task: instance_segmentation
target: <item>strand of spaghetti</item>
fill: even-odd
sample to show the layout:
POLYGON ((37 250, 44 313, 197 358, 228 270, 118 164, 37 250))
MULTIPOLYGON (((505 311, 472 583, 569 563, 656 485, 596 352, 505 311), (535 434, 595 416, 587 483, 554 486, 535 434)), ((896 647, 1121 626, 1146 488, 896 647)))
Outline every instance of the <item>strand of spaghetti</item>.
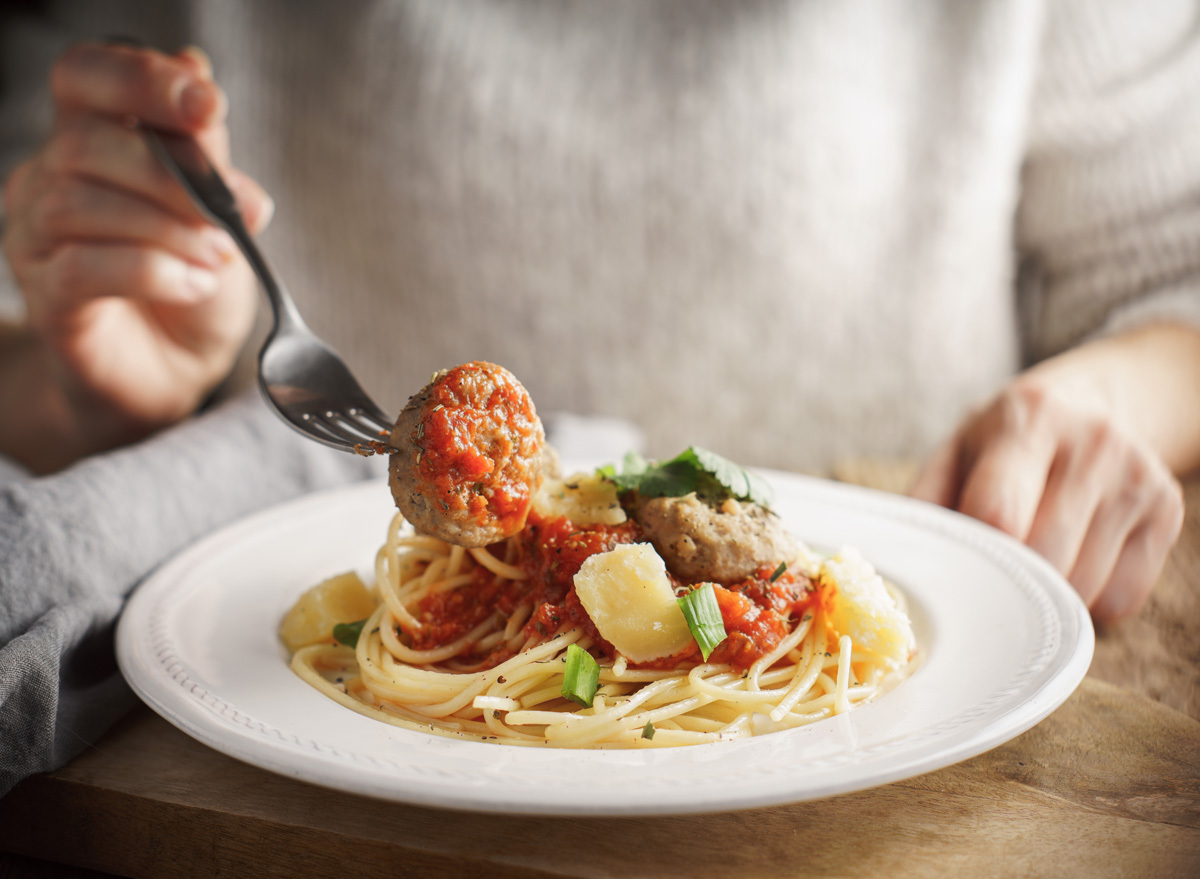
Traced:
POLYGON ((396 659, 411 665, 432 665, 450 658, 456 656, 499 625, 499 617, 494 612, 468 632, 449 644, 428 650, 415 650, 405 645, 397 639, 393 645, 389 644, 389 650, 396 659))
POLYGON ((723 735, 716 733, 701 733, 665 728, 660 730, 656 728, 654 739, 645 738, 639 733, 631 740, 615 746, 621 747, 655 749, 715 743, 724 740, 723 735))
POLYGON ((704 677, 705 666, 696 666, 688 675, 689 682, 696 690, 735 704, 748 706, 759 705, 765 703, 774 704, 773 700, 780 698, 787 693, 786 687, 772 690, 751 690, 744 687, 745 682, 740 675, 727 674, 704 677))
POLYGON ((391 535, 393 528, 389 527, 388 537, 377 552, 375 559, 376 587, 382 592, 389 589, 394 590, 398 588, 401 575, 400 565, 394 542, 391 535))
MULTIPOLYGON (((547 741, 559 747, 582 747, 599 742, 620 740, 642 730, 646 725, 695 708, 710 701, 708 697, 698 696, 686 697, 683 692, 676 692, 668 704, 654 710, 635 713, 621 713, 622 706, 617 706, 600 714, 590 716, 584 715, 562 724, 547 728, 546 735, 547 741)), ((686 686, 683 681, 673 681, 673 687, 677 690, 685 690, 686 686)))
POLYGON ((753 716, 753 712, 744 712, 738 714, 735 718, 719 731, 723 736, 728 736, 732 738, 747 736, 752 734, 752 729, 751 725, 753 716))
POLYGON ((499 576, 512 580, 523 580, 528 578, 528 574, 520 568, 497 559, 484 548, 472 548, 468 550, 477 563, 499 576))
POLYGON ((552 726, 561 724, 582 716, 571 712, 543 710, 527 710, 523 709, 509 712, 505 719, 509 725, 518 726, 529 725, 552 726))
POLYGON ((379 576, 381 569, 393 586, 397 586, 406 569, 410 565, 400 559, 400 546, 405 547, 410 560, 415 562, 418 556, 427 556, 431 558, 444 553, 444 546, 436 539, 411 535, 401 537, 401 531, 408 528, 408 524, 398 512, 391 518, 385 542, 376 557, 377 583, 382 584, 385 579, 379 576))
POLYGON ((673 700, 668 704, 651 711, 639 713, 626 718, 622 724, 631 728, 643 729, 647 723, 659 724, 665 720, 686 714, 696 709, 707 705, 713 701, 713 697, 703 694, 697 694, 684 699, 673 700))
POLYGON ((692 732, 718 733, 727 728, 731 722, 727 719, 719 720, 706 717, 697 712, 685 715, 655 724, 656 732, 668 724, 674 724, 676 728, 692 732))
POLYGON ((541 736, 531 736, 512 730, 497 732, 486 725, 471 721, 454 721, 442 720, 435 723, 396 704, 384 703, 376 707, 342 692, 320 675, 312 671, 310 657, 314 651, 337 649, 324 644, 302 649, 293 658, 292 669, 304 680, 339 703, 369 717, 405 728, 479 740, 499 739, 511 744, 543 744, 541 736))
MULTIPOLYGON (((347 693, 343 693, 310 667, 301 652, 311 648, 301 648, 293 658, 291 667, 295 673, 312 686, 344 706, 368 717, 411 730, 439 732, 444 735, 456 735, 456 730, 446 728, 434 729, 427 720, 416 720, 401 716, 365 703, 347 693)), ((464 737, 483 739, 482 734, 464 737)))
POLYGON ((448 576, 441 580, 431 585, 428 590, 427 594, 439 594, 453 590, 476 582, 476 576, 472 573, 461 573, 452 576, 448 576))
POLYGON ((852 653, 852 639, 847 635, 843 634, 839 639, 839 662, 834 703, 834 714, 841 714, 849 710, 850 705, 846 693, 849 686, 850 668, 852 653))
MULTIPOLYGON (((441 555, 446 555, 450 546, 437 538, 423 535, 410 534, 403 536, 399 536, 399 527, 394 532, 389 534, 389 539, 393 541, 396 547, 412 551, 426 551, 432 554, 441 555)), ((403 517, 398 517, 400 523, 404 522, 403 517)))
POLYGON ((481 710, 493 710, 511 711, 519 709, 520 705, 516 700, 506 697, 479 695, 474 698, 472 702, 472 707, 481 710))
POLYGON ((411 613, 406 606, 401 596, 402 582, 399 572, 399 561, 388 561, 382 565, 385 574, 381 578, 377 563, 377 579, 383 603, 387 608, 395 622, 408 631, 414 631, 423 628, 422 624, 411 613), (396 571, 395 577, 392 576, 392 570, 396 571))
POLYGON ((806 613, 800 624, 769 653, 752 664, 749 670, 747 685, 749 689, 758 689, 760 685, 760 677, 765 670, 769 669, 782 657, 787 654, 805 638, 813 624, 813 617, 812 613, 806 613))
POLYGON ((827 643, 826 628, 822 617, 813 639, 804 641, 805 648, 811 645, 811 651, 802 662, 796 665, 797 672, 796 677, 786 693, 769 713, 771 720, 778 722, 789 712, 811 688, 822 672, 822 664, 818 659, 823 656, 827 643))
POLYGON ((600 737, 596 733, 606 727, 615 726, 615 722, 632 712, 641 705, 665 690, 678 688, 681 683, 680 678, 663 680, 652 683, 620 703, 607 710, 601 715, 580 715, 562 727, 564 740, 560 743, 565 744, 566 738, 585 739, 595 739, 600 737))
POLYGON ((483 716, 488 729, 498 738, 508 743, 515 743, 519 741, 532 745, 539 745, 545 743, 541 735, 511 728, 507 723, 507 717, 501 718, 499 711, 486 711, 483 716))
POLYGON ((505 641, 509 641, 519 634, 522 628, 532 613, 532 602, 524 602, 514 609, 513 613, 509 616, 504 629, 504 637, 505 641))
POLYGON ((456 575, 462 571, 462 566, 464 562, 466 554, 466 550, 461 546, 453 545, 450 548, 447 573, 452 576, 456 575))
POLYGON ((485 651, 490 651, 497 645, 503 641, 504 633, 502 629, 498 629, 481 638, 474 646, 475 653, 481 653, 485 651))
POLYGON ((502 695, 519 700, 534 689, 543 685, 547 678, 557 673, 557 664, 552 662, 531 662, 517 668, 503 676, 504 682, 498 681, 494 689, 497 695, 502 695))
MULTIPOLYGON (((616 663, 611 667, 602 666, 600 670, 600 680, 610 682, 636 683, 657 681, 670 677, 677 677, 681 672, 677 669, 658 670, 654 669, 628 669, 618 672, 616 663)), ((617 662, 625 658, 619 656, 617 662)))
MULTIPOLYGON (((520 665, 536 661, 543 656, 555 655, 580 639, 581 633, 580 629, 574 628, 549 642, 510 660, 493 670, 503 669, 507 666, 514 669, 520 665)), ((456 697, 437 704, 430 704, 417 709, 423 714, 434 716, 439 713, 450 713, 457 710, 472 700, 497 675, 490 673, 473 683, 468 683, 456 697)))

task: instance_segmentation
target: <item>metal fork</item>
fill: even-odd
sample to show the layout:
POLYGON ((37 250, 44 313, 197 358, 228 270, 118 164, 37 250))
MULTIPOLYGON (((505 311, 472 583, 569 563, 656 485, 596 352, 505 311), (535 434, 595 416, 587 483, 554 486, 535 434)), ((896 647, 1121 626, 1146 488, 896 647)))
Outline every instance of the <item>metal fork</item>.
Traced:
POLYGON ((366 455, 393 451, 381 441, 389 435, 394 419, 388 417, 362 388, 340 356, 309 329, 282 283, 277 279, 247 231, 235 198, 198 143, 192 138, 144 126, 140 126, 152 150, 184 188, 203 215, 230 233, 262 284, 273 313, 273 327, 260 352, 258 363, 259 385, 268 402, 284 421, 307 437, 333 448, 366 455))

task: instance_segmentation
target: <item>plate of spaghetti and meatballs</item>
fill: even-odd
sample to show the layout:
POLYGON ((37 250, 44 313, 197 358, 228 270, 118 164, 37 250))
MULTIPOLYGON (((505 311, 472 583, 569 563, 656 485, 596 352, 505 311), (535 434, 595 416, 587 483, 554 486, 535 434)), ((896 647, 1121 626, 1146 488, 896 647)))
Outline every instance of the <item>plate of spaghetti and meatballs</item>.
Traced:
POLYGON ((1024 731, 1057 707, 1077 686, 1089 664, 1094 639, 1086 609, 1062 578, 1025 547, 973 520, 921 502, 792 474, 743 468, 713 451, 694 446, 654 461, 632 452, 617 462, 559 462, 522 384, 502 367, 477 361, 441 371, 409 401, 387 441, 389 485, 360 485, 292 502, 214 534, 166 566, 134 595, 120 625, 117 648, 123 672, 143 700, 194 737, 241 760, 325 786, 388 799, 452 808, 544 814, 673 814, 743 808, 825 797, 909 777, 976 755, 1024 731))

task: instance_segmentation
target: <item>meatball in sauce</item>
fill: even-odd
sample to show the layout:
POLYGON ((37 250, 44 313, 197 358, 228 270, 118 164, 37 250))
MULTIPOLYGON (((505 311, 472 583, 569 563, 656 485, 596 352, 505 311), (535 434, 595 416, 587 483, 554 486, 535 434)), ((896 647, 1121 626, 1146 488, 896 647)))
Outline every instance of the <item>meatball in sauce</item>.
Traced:
POLYGON ((693 493, 682 497, 639 498, 634 516, 672 572, 688 582, 713 581, 724 583, 746 579, 764 565, 773 567, 782 561, 789 561, 797 556, 797 546, 776 515, 758 504, 728 499, 718 505, 708 504, 693 493))
POLYGON ((425 388, 411 398, 400 415, 391 434, 390 486, 398 509, 417 531, 463 547, 484 546, 513 535, 524 526, 534 495, 541 484, 546 434, 527 391, 509 371, 492 363, 476 361, 438 372, 425 388))

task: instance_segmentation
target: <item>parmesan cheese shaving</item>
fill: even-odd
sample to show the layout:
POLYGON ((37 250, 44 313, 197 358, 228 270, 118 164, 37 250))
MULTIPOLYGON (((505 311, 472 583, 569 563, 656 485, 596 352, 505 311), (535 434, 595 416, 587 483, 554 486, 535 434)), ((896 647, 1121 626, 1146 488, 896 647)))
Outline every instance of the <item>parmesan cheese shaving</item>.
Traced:
POLYGON ((573 579, 576 593, 600 634, 622 655, 635 662, 649 661, 679 652, 693 640, 683 613, 679 607, 662 559, 649 544, 619 545, 611 551, 589 556, 573 579))

